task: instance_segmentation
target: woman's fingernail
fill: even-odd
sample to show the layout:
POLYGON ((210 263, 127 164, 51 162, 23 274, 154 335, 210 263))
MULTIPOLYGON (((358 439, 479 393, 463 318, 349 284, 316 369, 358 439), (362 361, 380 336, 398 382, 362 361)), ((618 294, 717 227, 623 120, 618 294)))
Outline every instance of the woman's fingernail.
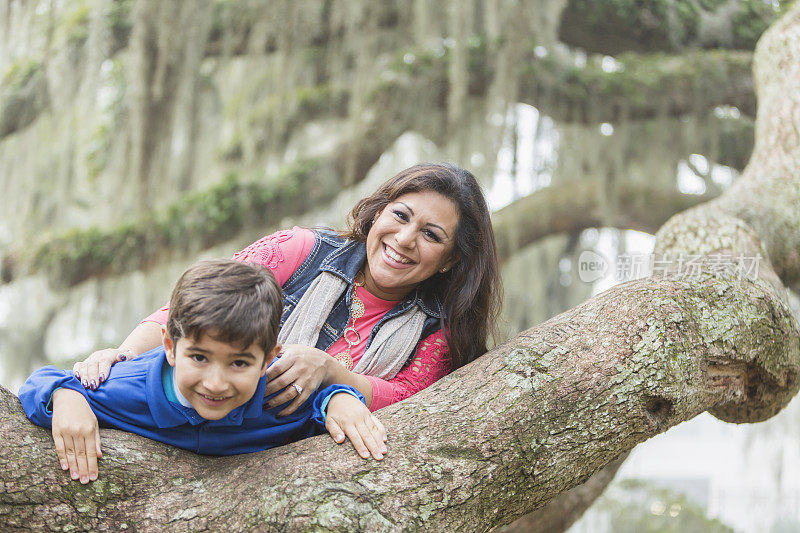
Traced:
POLYGON ((99 383, 101 383, 105 380, 105 376, 102 374, 100 374, 98 380, 99 383))
POLYGON ((84 379, 83 381, 82 379, 82 385, 86 388, 88 388, 89 385, 88 380, 84 379))
POLYGON ((97 386, 95 380, 91 380, 90 385, 90 387, 92 390, 96 390, 97 386))
POLYGON ((84 475, 85 476, 81 476, 80 480, 82 484, 84 484, 88 483, 88 477, 84 475))
POLYGON ((61 466, 62 470, 67 470, 68 468, 68 464, 66 463, 62 463, 61 466))
POLYGON ((78 473, 74 472, 76 473, 71 473, 71 477, 73 480, 77 480, 79 476, 78 477, 78 473))
POLYGON ((118 360, 123 361, 127 360, 127 356, 124 354, 119 354, 118 360))
POLYGON ((93 481, 97 479, 97 474, 93 473, 89 475, 89 479, 92 481, 93 481))
POLYGON ((80 379, 80 375, 77 371, 73 371, 73 375, 76 379, 80 379))

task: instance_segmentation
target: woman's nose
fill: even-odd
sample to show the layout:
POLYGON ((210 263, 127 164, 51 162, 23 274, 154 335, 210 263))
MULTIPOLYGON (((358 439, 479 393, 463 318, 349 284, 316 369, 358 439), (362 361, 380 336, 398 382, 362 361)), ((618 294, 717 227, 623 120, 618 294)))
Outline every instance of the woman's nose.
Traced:
POLYGON ((416 232, 414 228, 412 228, 410 224, 406 224, 400 228, 397 232, 395 236, 396 241, 401 245, 405 247, 413 247, 415 240, 415 236, 416 232))

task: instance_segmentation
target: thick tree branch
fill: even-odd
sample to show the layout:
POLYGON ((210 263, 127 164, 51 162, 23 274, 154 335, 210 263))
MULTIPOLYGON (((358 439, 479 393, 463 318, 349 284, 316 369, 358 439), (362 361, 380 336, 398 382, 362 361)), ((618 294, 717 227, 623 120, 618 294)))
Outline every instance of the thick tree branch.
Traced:
POLYGON ((545 504, 557 494, 586 480, 591 474, 638 443, 712 407, 744 406, 748 420, 765 418, 787 403, 797 390, 800 334, 790 313, 768 284, 706 274, 699 280, 647 280, 621 285, 515 338, 410 399, 380 411, 391 435, 389 456, 383 463, 365 462, 323 437, 262 453, 222 459, 203 458, 117 432, 104 432, 106 450, 99 483, 79 488, 58 470, 47 431, 30 425, 21 414, 18 402, 7 394, 0 416, 0 448, 5 490, 0 499, 0 525, 99 527, 100 521, 115 530, 133 519, 142 530, 161 526, 222 529, 323 527, 340 530, 440 529, 476 531, 511 520, 545 504), (226 498, 211 498, 209 494, 226 494, 226 498))
POLYGON ((668 188, 644 181, 618 184, 613 192, 615 209, 610 213, 604 209, 603 192, 596 180, 583 180, 545 188, 515 202, 493 214, 492 219, 497 241, 498 253, 502 259, 507 259, 516 251, 546 236, 558 233, 569 233, 595 227, 607 226, 653 233, 674 214, 713 198, 710 193, 702 195, 689 195, 681 193, 675 188, 668 188))

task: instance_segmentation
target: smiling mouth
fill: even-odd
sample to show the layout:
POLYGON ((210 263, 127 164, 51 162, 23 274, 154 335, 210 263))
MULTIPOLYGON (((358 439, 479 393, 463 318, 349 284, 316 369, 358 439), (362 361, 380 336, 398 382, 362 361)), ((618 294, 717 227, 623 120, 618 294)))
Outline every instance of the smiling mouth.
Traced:
POLYGON ((214 405, 218 405, 223 403, 231 397, 224 396, 213 396, 197 393, 207 404, 214 405))
POLYGON ((395 250, 386 244, 382 242, 384 252, 389 258, 399 263, 404 264, 412 264, 413 262, 412 260, 395 251, 395 250))

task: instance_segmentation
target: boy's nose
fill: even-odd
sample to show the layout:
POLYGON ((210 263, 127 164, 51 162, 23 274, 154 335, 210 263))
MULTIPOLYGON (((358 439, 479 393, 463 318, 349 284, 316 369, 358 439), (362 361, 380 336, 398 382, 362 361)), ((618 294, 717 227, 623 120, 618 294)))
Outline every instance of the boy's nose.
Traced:
POLYGON ((222 371, 216 370, 208 370, 205 374, 203 382, 205 388, 211 393, 220 393, 225 391, 227 387, 227 384, 222 371))

